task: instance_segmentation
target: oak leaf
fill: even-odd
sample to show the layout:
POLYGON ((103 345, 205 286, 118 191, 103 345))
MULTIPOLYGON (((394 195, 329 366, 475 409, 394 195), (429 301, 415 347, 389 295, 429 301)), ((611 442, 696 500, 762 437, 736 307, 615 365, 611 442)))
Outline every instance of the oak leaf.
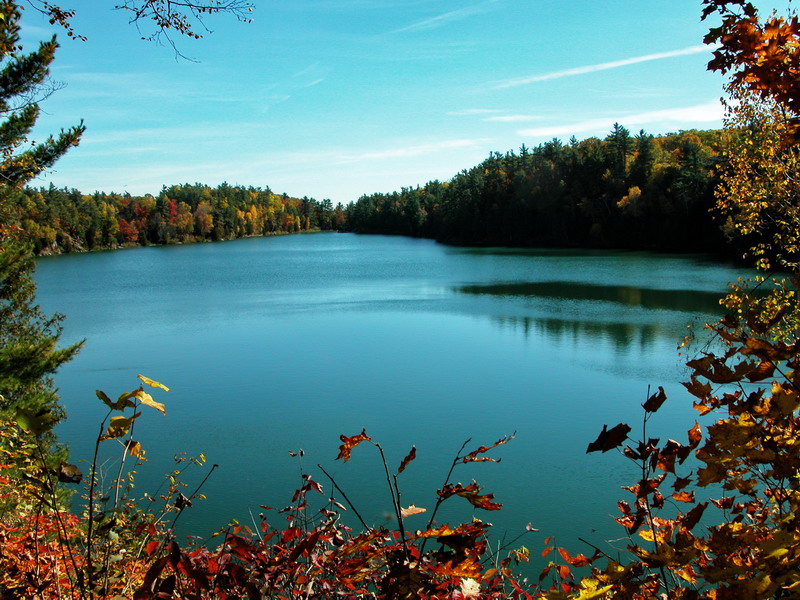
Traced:
POLYGON ((409 463, 416 458, 416 447, 413 445, 407 456, 402 460, 397 472, 398 474, 403 472, 409 463))
POLYGON ((417 507, 412 504, 405 508, 401 508, 401 514, 402 518, 406 518, 413 515, 424 513, 427 511, 427 508, 417 507))
POLYGON ((371 438, 366 433, 364 428, 362 432, 356 435, 348 437, 344 435, 340 435, 340 438, 343 443, 339 448, 339 454, 335 460, 342 459, 346 462, 350 459, 352 449, 359 444, 365 441, 371 441, 371 438))

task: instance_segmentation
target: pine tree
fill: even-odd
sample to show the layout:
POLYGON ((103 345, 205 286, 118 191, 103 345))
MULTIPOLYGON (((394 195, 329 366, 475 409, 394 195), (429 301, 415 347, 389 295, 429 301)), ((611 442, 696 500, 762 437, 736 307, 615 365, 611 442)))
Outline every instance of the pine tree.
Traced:
POLYGON ((15 196, 23 185, 51 166, 71 147, 77 144, 84 129, 81 124, 39 143, 30 143, 28 137, 39 115, 37 100, 48 94, 49 67, 54 58, 57 45, 55 38, 40 44, 38 50, 24 55, 19 44, 20 10, 14 2, 2 1, 0 5, 0 114, 4 120, 0 124, 0 414, 17 422, 47 440, 53 441, 49 433, 53 426, 63 415, 50 375, 78 351, 80 344, 61 349, 57 347, 61 331, 60 316, 47 317, 35 303, 34 262, 30 244, 21 230, 14 225, 13 208, 15 196))

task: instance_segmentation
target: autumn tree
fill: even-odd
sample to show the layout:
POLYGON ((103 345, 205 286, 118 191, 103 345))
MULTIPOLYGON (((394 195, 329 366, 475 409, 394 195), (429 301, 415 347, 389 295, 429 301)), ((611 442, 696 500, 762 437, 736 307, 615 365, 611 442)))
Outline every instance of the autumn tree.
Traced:
MULTIPOLYGON (((800 592, 800 502, 798 436, 800 429, 800 321, 797 316, 800 275, 798 256, 798 153, 797 118, 800 113, 800 29, 793 11, 761 19, 754 5, 743 0, 705 0, 705 17, 718 12, 723 24, 711 30, 705 41, 720 44, 708 68, 729 73, 728 139, 717 196, 718 209, 728 216, 728 234, 745 238, 748 254, 762 272, 774 270, 769 278, 761 274, 754 281, 736 284, 723 302, 729 314, 707 327, 713 336, 702 352, 687 363, 691 373, 685 385, 705 426, 704 435, 700 423, 689 429, 686 439, 661 441, 644 435, 638 440, 629 440, 630 427, 623 424, 604 429, 586 452, 618 449, 640 469, 641 477, 626 489, 633 497, 619 503, 619 522, 629 536, 627 560, 598 553, 581 564, 593 563, 592 575, 578 579, 562 577, 563 589, 546 594, 552 600, 567 598, 683 598, 717 600, 797 598, 800 592), (697 463, 692 468, 687 460, 693 453, 697 463)), ((662 388, 644 402, 644 426, 667 399, 662 388)))

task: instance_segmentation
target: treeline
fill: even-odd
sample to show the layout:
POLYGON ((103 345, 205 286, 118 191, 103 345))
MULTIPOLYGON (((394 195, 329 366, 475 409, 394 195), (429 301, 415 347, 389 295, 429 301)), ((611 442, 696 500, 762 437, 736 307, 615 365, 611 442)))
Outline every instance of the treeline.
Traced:
POLYGON ((722 224, 712 212, 717 175, 716 165, 722 152, 722 132, 690 130, 657 137, 641 131, 636 136, 617 123, 605 139, 590 138, 565 144, 556 139, 533 148, 522 146, 518 152, 494 153, 476 167, 461 172, 447 182, 433 181, 424 186, 362 196, 351 205, 275 194, 267 189, 222 184, 214 188, 200 184, 165 187, 158 196, 105 193, 83 194, 79 191, 52 187, 21 190, 12 205, 17 223, 33 241, 37 253, 70 252, 133 245, 169 244, 317 230, 340 230, 425 237, 452 244, 473 245, 597 247, 716 252, 739 256, 742 252, 729 246, 722 224))
POLYGON ((670 250, 721 251, 727 246, 719 223, 709 211, 714 204, 715 164, 721 152, 721 131, 688 131, 656 137, 642 131, 633 137, 627 129, 616 123, 606 139, 571 140, 567 146, 556 139, 533 148, 522 147, 519 152, 495 153, 475 167, 461 172, 448 182, 432 181, 423 187, 407 188, 395 193, 365 195, 346 209, 349 230, 365 233, 384 233, 433 238, 449 244, 474 245, 605 247, 670 250))
POLYGON ((12 211, 17 225, 32 239, 36 253, 73 252, 133 245, 164 244, 221 240, 301 231, 343 229, 345 224, 345 210, 340 203, 335 208, 330 200, 299 199, 273 193, 268 189, 233 186, 224 183, 215 188, 199 184, 165 187, 157 197, 97 192, 87 196, 78 191, 52 187, 21 190, 12 201, 12 211))

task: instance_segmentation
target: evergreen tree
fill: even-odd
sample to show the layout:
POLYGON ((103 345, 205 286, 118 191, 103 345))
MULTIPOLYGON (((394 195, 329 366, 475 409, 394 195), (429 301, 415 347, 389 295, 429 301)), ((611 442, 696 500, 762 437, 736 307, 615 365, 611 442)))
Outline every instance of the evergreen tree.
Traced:
POLYGON ((49 70, 57 45, 55 38, 43 43, 31 54, 22 54, 19 44, 19 7, 12 1, 2 1, 0 5, 0 114, 4 119, 0 125, 0 414, 16 419, 19 423, 50 441, 49 431, 62 415, 53 383, 49 377, 59 366, 70 359, 80 349, 78 344, 60 350, 57 346, 60 333, 59 316, 47 317, 35 303, 35 285, 32 278, 34 263, 30 244, 21 230, 14 226, 11 211, 24 184, 50 166, 72 146, 77 144, 84 129, 82 124, 49 138, 41 143, 29 143, 28 137, 40 112, 36 101, 46 94, 49 70))

